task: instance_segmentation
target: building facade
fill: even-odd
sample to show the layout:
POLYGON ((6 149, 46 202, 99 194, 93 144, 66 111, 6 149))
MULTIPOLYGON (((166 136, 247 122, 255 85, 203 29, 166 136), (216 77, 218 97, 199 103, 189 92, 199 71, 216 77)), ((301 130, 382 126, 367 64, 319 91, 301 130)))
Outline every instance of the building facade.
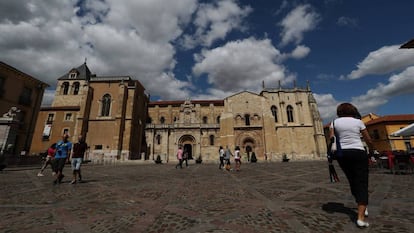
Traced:
POLYGON ((128 76, 97 76, 91 72, 85 63, 80 66, 71 70, 57 80, 57 86, 52 106, 41 108, 38 119, 32 144, 32 153, 42 153, 53 143, 58 141, 64 133, 69 133, 71 141, 77 141, 79 134, 84 137, 89 147, 88 152, 88 159, 103 159, 126 160, 140 159, 146 148, 144 134, 145 120, 147 116, 147 110, 148 98, 143 87, 140 82, 128 76))
POLYGON ((370 121, 366 122, 366 126, 369 133, 373 141, 374 146, 376 150, 380 152, 385 151, 401 150, 402 151, 409 151, 413 150, 414 140, 414 136, 392 136, 391 134, 402 128, 414 123, 414 114, 402 114, 400 115, 390 115, 379 117, 370 121))
POLYGON ((38 114, 43 97, 44 91, 48 86, 47 84, 3 62, 0 62, 0 152, 7 150, 9 154, 14 155, 26 154, 30 149, 38 114))
POLYGON ((229 147, 233 152, 236 145, 240 147, 244 160, 248 160, 254 151, 258 160, 267 160, 280 161, 285 154, 289 159, 301 160, 323 159, 326 155, 326 145, 322 123, 316 102, 309 88, 295 88, 290 89, 278 88, 265 88, 258 94, 246 91, 238 93, 221 100, 196 100, 174 101, 160 101, 150 102, 148 106, 148 118, 146 130, 147 151, 150 159, 154 159, 159 155, 163 161, 176 161, 176 150, 180 145, 189 153, 191 159, 201 157, 205 161, 218 161, 218 150, 220 146, 229 147))

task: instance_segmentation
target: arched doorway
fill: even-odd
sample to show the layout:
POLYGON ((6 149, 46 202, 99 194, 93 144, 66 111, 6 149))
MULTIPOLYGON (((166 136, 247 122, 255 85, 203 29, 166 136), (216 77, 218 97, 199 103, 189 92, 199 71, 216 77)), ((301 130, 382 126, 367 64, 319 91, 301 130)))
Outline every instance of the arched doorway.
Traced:
POLYGON ((248 161, 250 161, 251 155, 254 150, 255 146, 255 142, 253 138, 248 137, 243 140, 242 148, 244 148, 244 152, 248 155, 247 156, 248 161))
POLYGON ((193 156, 195 153, 195 146, 194 146, 196 142, 194 137, 191 135, 183 135, 179 140, 178 144, 183 146, 183 151, 187 151, 188 153, 188 159, 192 159, 195 157, 193 156))
POLYGON ((188 158, 189 160, 193 159, 192 153, 193 149, 192 151, 192 145, 190 144, 184 144, 183 149, 184 152, 188 152, 188 158))

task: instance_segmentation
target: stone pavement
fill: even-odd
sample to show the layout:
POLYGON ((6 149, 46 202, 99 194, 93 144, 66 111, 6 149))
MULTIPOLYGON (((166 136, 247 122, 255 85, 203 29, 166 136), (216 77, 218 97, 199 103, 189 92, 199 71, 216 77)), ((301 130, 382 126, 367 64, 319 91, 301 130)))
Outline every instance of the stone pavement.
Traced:
POLYGON ((70 166, 65 167, 66 176, 63 184, 53 186, 50 170, 45 171, 45 177, 37 177, 38 168, 30 167, 6 168, 0 175, 0 232, 83 232, 203 232, 353 232, 414 232, 414 174, 393 175, 382 169, 372 169, 370 175, 370 189, 369 221, 371 225, 368 229, 360 229, 355 226, 356 208, 345 177, 336 163, 336 169, 341 180, 339 183, 329 183, 327 161, 243 164, 241 172, 230 172, 219 170, 217 164, 196 164, 192 162, 189 168, 175 169, 175 164, 83 165, 84 182, 73 185, 69 184, 70 166))

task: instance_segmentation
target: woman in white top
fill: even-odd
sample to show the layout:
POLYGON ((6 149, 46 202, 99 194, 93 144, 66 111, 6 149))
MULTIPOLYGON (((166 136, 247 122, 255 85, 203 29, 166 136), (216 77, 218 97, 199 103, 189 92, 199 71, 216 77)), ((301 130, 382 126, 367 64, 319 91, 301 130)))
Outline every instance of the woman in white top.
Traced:
POLYGON ((234 155, 235 163, 235 169, 236 171, 240 171, 241 161, 240 153, 240 149, 239 146, 236 146, 234 155))
POLYGON ((367 208, 368 202, 368 156, 361 139, 361 133, 369 148, 370 154, 374 152, 372 142, 365 125, 360 119, 360 115, 356 107, 349 103, 342 103, 337 108, 337 117, 331 125, 330 134, 331 138, 335 134, 339 143, 341 153, 339 154, 337 159, 340 166, 348 180, 352 195, 353 195, 358 206, 358 218, 356 223, 358 227, 368 227, 369 225, 365 220, 365 218, 368 214, 367 208))

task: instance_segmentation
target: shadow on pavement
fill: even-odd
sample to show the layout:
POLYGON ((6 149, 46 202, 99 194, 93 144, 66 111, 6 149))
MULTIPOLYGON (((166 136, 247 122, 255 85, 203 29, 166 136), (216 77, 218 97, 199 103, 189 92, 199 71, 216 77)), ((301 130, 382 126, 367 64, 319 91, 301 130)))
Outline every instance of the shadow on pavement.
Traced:
POLYGON ((16 171, 31 170, 40 170, 41 167, 7 167, 9 168, 5 168, 5 169, 1 171, 4 172, 16 171))
POLYGON ((345 207, 343 203, 329 202, 327 203, 322 205, 322 210, 323 210, 329 213, 333 213, 336 212, 348 215, 351 220, 351 221, 355 221, 357 218, 357 214, 352 208, 346 207, 345 207))

